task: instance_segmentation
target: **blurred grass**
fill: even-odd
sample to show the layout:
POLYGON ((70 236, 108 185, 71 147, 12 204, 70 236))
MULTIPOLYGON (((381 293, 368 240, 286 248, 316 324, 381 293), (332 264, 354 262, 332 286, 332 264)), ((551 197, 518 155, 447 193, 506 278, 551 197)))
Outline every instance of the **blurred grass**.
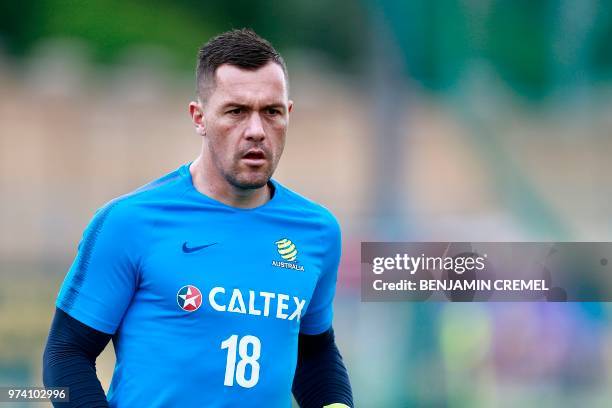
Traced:
POLYGON ((52 317, 54 300, 57 292, 57 278, 39 275, 34 279, 22 273, 10 273, 4 278, 0 287, 0 339, 0 361, 4 362, 9 359, 33 359, 32 350, 38 349, 42 351, 41 339, 46 338, 48 328, 52 317))
POLYGON ((50 322, 54 311, 53 305, 57 289, 57 277, 43 275, 39 273, 30 276, 32 265, 14 264, 9 267, 3 263, 1 267, 3 278, 0 287, 0 379, 7 385, 41 385, 41 360, 50 322))
MULTIPOLYGON (((21 385, 35 386, 42 385, 42 357, 55 307, 55 300, 69 261, 54 262, 44 266, 28 261, 9 262, 3 261, 0 265, 2 276, 0 288, 0 384, 12 386, 21 385)), ((108 390, 114 366, 114 349, 110 343, 97 361, 98 376, 104 388, 108 390)))

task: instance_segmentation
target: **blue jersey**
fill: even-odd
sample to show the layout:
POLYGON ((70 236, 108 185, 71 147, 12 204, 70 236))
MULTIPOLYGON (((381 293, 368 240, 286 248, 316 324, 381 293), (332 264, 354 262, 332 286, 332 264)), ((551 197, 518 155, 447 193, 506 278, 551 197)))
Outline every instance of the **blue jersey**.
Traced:
POLYGON ((188 165, 184 166, 132 193, 112 201, 99 210, 85 231, 75 260, 64 281, 56 305, 77 320, 100 331, 112 334, 116 355, 116 365, 108 395, 112 407, 165 407, 172 406, 225 407, 246 406, 289 407, 291 403, 291 387, 296 365, 298 333, 317 334, 331 328, 332 306, 341 247, 339 225, 329 211, 295 193, 273 180, 274 194, 271 200, 256 209, 240 209, 225 205, 200 193, 194 188, 188 165))

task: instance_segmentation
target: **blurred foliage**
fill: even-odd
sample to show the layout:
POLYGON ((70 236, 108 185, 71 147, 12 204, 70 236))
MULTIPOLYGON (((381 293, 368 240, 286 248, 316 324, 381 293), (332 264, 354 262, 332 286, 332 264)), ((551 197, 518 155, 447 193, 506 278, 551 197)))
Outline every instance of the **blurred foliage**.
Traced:
POLYGON ((381 25, 372 24, 379 17, 383 28, 390 31, 400 48, 408 74, 429 89, 444 90, 451 88, 463 78, 472 60, 485 61, 521 95, 542 97, 553 88, 569 81, 609 79, 612 72, 612 51, 609 40, 612 34, 612 7, 609 1, 589 1, 579 2, 555 0, 540 1, 466 0, 360 0, 337 0, 332 3, 321 0, 314 0, 205 2, 196 0, 121 1, 117 0, 41 0, 26 2, 0 0, 0 38, 7 50, 14 55, 26 55, 42 38, 75 37, 90 43, 95 62, 112 63, 136 45, 154 45, 166 49, 174 58, 179 68, 189 72, 193 67, 196 48, 213 35, 231 28, 250 27, 268 39, 282 51, 295 48, 314 51, 338 69, 355 74, 369 67, 367 60, 372 48, 379 46, 381 25))
POLYGON ((609 79, 612 69, 612 48, 609 40, 612 33, 612 4, 608 1, 589 1, 579 2, 552 0, 535 2, 526 0, 511 1, 495 0, 441 0, 437 1, 417 0, 408 2, 400 0, 385 0, 378 2, 370 2, 372 12, 381 12, 384 17, 384 24, 391 30, 401 47, 409 74, 431 89, 444 90, 453 86, 462 79, 472 61, 487 61, 490 66, 519 93, 531 97, 542 97, 556 85, 555 81, 577 78, 566 78, 558 72, 575 72, 583 68, 584 74, 595 80, 600 78, 609 79))
POLYGON ((551 40, 550 35, 550 16, 547 12, 546 2, 531 2, 524 1, 515 3, 501 2, 498 6, 493 8, 487 23, 486 31, 500 33, 496 36, 488 37, 483 46, 482 53, 491 61, 501 75, 512 83, 522 86, 524 91, 541 92, 549 85, 550 77, 551 40))
POLYGON ((355 58, 362 43, 360 35, 365 16, 357 1, 345 0, 335 1, 333 7, 321 0, 305 2, 263 0, 255 3, 247 0, 237 0, 230 2, 204 2, 195 0, 153 1, 87 0, 40 0, 29 2, 0 1, 0 34, 8 51, 16 55, 25 55, 40 39, 58 37, 72 37, 85 40, 92 46, 95 61, 105 63, 113 62, 132 45, 154 45, 166 48, 177 59, 180 69, 192 70, 197 48, 213 35, 232 28, 251 27, 281 50, 296 46, 315 49, 327 55, 333 63, 348 69, 355 68, 355 58))

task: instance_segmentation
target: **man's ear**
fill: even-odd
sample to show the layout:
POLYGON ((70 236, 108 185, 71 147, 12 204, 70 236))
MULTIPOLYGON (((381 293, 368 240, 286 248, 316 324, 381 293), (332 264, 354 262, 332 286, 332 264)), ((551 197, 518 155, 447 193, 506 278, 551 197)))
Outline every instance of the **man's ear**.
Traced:
POLYGON ((288 100, 288 113, 291 113, 293 108, 293 102, 292 100, 288 100))
POLYGON ((195 101, 189 102, 189 112, 196 131, 200 136, 204 136, 206 133, 204 115, 202 107, 200 103, 195 101))

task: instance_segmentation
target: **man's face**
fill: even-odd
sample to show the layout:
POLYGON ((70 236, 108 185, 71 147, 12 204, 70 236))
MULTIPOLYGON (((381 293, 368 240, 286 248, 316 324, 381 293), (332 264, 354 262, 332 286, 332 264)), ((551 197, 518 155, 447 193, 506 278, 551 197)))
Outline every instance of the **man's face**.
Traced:
POLYGON ((253 189, 263 187, 271 177, 276 168, 284 148, 289 113, 292 108, 292 102, 288 100, 286 80, 282 69, 278 64, 272 62, 254 71, 225 64, 220 66, 215 73, 215 86, 207 100, 202 102, 202 127, 205 132, 204 136, 214 171, 234 187, 242 189, 253 189))

